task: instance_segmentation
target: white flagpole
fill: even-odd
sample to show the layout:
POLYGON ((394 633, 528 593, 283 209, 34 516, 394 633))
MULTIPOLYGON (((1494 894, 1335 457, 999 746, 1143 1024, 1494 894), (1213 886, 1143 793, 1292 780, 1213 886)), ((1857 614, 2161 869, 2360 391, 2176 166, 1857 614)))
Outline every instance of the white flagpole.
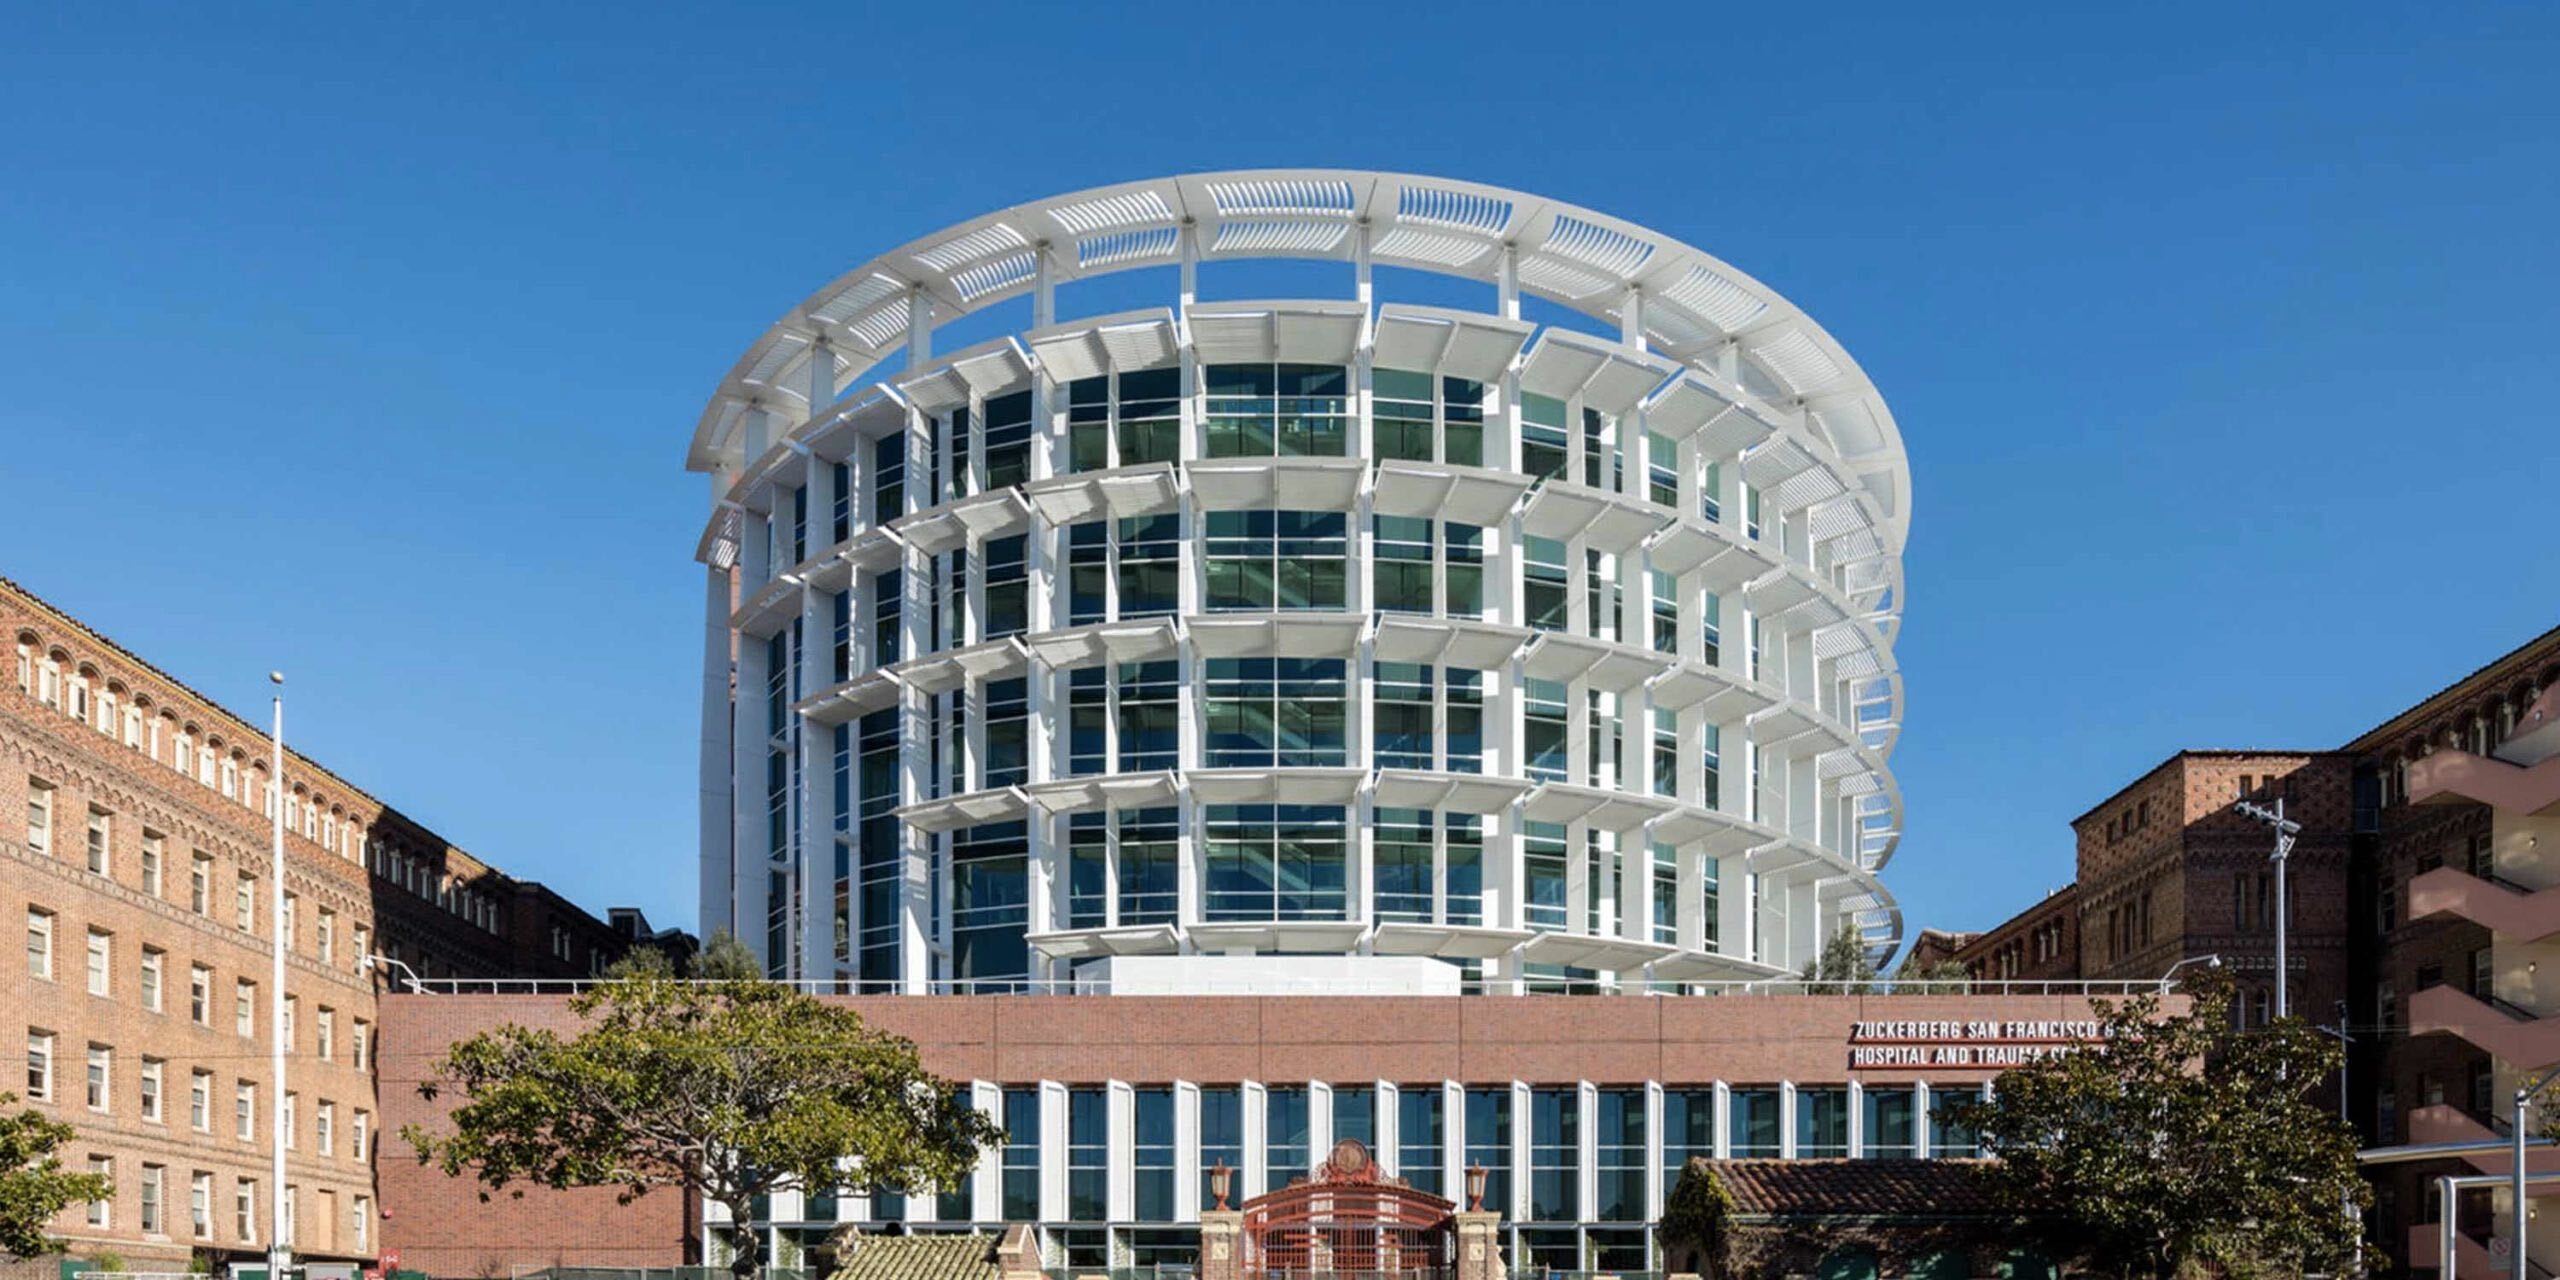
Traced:
POLYGON ((286 1182, 286 1001, 285 870, 286 796, 281 672, 270 672, 270 680, 278 688, 273 699, 271 829, 272 833, 270 927, 271 939, 270 1104, 272 1146, 268 1280, 285 1280, 291 1261, 291 1248, 285 1234, 288 1193, 286 1182))

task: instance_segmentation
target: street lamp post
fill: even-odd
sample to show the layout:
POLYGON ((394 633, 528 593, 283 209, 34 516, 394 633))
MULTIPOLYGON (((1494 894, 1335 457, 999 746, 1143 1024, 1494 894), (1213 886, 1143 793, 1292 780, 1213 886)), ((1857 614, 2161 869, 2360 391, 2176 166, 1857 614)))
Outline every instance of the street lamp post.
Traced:
POLYGON ((2275 895, 2276 967, 2275 1014, 2278 1019, 2288 1016, 2288 930, 2289 899, 2287 885, 2287 863, 2302 825, 2285 818, 2283 798, 2278 797, 2271 809, 2246 800, 2236 803, 2235 811, 2275 830, 2275 847, 2270 859, 2275 865, 2275 895))
POLYGON ((2519 1086, 2515 1092, 2512 1126, 2512 1222, 2510 1242, 2510 1273, 2514 1280, 2525 1280, 2528 1265, 2525 1244, 2528 1217, 2527 1213, 2526 1116, 2534 1098, 2560 1078, 2560 1067, 2553 1067, 2519 1086))
POLYGON ((273 697, 271 832, 271 999, 270 1044, 271 1184, 268 1262, 268 1280, 284 1280, 291 1263, 291 1247, 286 1236, 285 1218, 288 1195, 286 1184, 286 1045, 285 830, 285 790, 282 690, 284 678, 280 671, 269 674, 276 691, 273 697))

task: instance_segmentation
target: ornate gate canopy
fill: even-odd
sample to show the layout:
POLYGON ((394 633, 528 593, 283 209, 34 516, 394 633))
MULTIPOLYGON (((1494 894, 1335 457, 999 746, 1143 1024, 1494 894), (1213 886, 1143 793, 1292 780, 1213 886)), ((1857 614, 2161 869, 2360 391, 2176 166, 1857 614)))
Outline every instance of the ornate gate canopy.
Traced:
POLYGON ((1327 1161, 1314 1175, 1242 1204, 1244 1275, 1282 1280, 1335 1277, 1353 1280, 1450 1280, 1453 1264, 1453 1204, 1381 1173, 1364 1144, 1348 1138, 1335 1144, 1327 1161))

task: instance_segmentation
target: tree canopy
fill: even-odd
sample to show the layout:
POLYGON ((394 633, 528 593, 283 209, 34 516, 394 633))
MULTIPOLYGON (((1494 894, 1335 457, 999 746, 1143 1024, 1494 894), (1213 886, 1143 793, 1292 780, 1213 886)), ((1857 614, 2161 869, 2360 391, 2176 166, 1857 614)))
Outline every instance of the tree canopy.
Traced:
POLYGON ((2117 1004, 2097 1001, 2102 1038, 2074 1052, 2040 1060, 2000 1075, 1989 1099, 1956 1106, 1954 1119, 1980 1133, 1995 1193, 2056 1256, 2082 1259, 2100 1274, 2153 1279, 2205 1269, 2236 1278, 2339 1270, 2354 1256, 2358 1212, 2371 1198, 2357 1170, 2355 1135, 2324 1101, 2326 1083, 2342 1062, 2337 1044, 2295 1017, 2243 1032, 2232 1027, 2232 985, 2218 974, 2201 974, 2186 986, 2193 1003, 2185 1013, 2169 1013, 2161 996, 2145 995, 2117 1004))
POLYGON ((640 975, 602 984, 571 1000, 583 1026, 572 1036, 508 1024, 452 1046, 421 1093, 459 1092, 449 1131, 402 1130, 423 1164, 482 1182, 482 1196, 523 1188, 614 1187, 626 1203, 653 1188, 686 1186, 729 1209, 737 1271, 750 1274, 760 1262, 746 1224, 758 1197, 787 1186, 816 1191, 888 1186, 917 1192, 955 1187, 975 1169, 981 1149, 1000 1140, 1000 1130, 956 1095, 954 1085, 925 1072, 912 1042, 868 1027, 852 1010, 764 981, 691 982, 640 975))
MULTIPOLYGON (((104 1198, 112 1191, 108 1180, 98 1175, 65 1173, 57 1152, 74 1137, 74 1130, 31 1108, 0 1116, 0 1254, 22 1259, 38 1257, 58 1251, 62 1243, 46 1234, 46 1227, 61 1211, 72 1204, 104 1198)), ((15 1103, 17 1095, 0 1091, 0 1108, 15 1103)))
POLYGON ((1816 955, 1807 961, 1799 978, 1815 992, 1826 994, 1855 994, 1867 991, 1878 973, 1864 939, 1850 922, 1844 919, 1816 955))

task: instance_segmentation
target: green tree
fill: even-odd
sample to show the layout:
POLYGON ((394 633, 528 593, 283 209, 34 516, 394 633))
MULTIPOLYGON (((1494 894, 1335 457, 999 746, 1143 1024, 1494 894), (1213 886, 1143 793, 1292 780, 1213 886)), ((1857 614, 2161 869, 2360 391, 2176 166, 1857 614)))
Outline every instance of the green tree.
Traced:
POLYGON ((1691 1272, 1713 1280, 1728 1274, 1732 1267, 1729 1221, 1735 1210, 1734 1197, 1710 1164, 1701 1159, 1691 1159, 1683 1165, 1670 1192, 1666 1195, 1659 1230, 1665 1252, 1664 1262, 1667 1270, 1691 1272))
POLYGON ((1844 919, 1814 958, 1808 960, 1801 973, 1801 980, 1819 993, 1862 993, 1868 989, 1877 972, 1864 939, 1850 922, 1844 919))
POLYGON ((1897 969, 1891 978, 1895 994, 1963 994, 1972 975, 1965 965, 1950 958, 1921 965, 1906 963, 1897 969))
MULTIPOLYGON (((64 1173, 58 1149, 73 1138, 74 1130, 31 1108, 0 1116, 0 1254, 25 1260, 59 1251, 61 1242, 46 1235, 45 1226, 68 1205, 103 1198, 111 1193, 111 1184, 100 1175, 64 1173)), ((0 1108, 18 1100, 14 1093, 0 1092, 0 1108)))
POLYGON ((732 981, 761 980, 767 976, 763 965, 735 934, 725 928, 716 931, 709 937, 693 962, 690 976, 698 979, 732 981))
POLYGON ((654 946, 636 945, 606 967, 601 975, 607 979, 674 978, 680 976, 676 967, 663 950, 654 946))
POLYGON ((2219 973, 2189 980, 2190 1010, 2169 1014, 2161 997, 2147 994, 2119 1004, 2097 1001, 2101 1037, 2076 1051, 2042 1059, 1999 1076, 1990 1099, 1954 1107, 1956 1120, 1979 1131, 1986 1153, 1998 1158, 1988 1171, 1993 1191, 2056 1256, 2080 1259, 2100 1274, 2149 1280, 2207 1271, 2240 1279, 2343 1269, 2354 1255, 2357 1211, 2370 1202, 2370 1191, 2357 1172, 2355 1135, 2324 1102, 2320 1089, 2342 1062, 2337 1044, 2295 1017, 2244 1033, 2231 1028, 2232 987, 2219 973))
POLYGON ((956 1097, 955 1086, 924 1071, 912 1042, 868 1027, 853 1011, 765 981, 691 982, 645 976, 600 984, 570 1001, 583 1025, 573 1037, 508 1024, 453 1045, 420 1092, 431 1100, 446 1088, 461 1094, 446 1133, 411 1124, 402 1131, 423 1164, 481 1181, 483 1197, 523 1188, 616 1187, 626 1203, 653 1188, 684 1186, 729 1210, 734 1272, 752 1276, 762 1262, 749 1224, 757 1199, 786 1186, 818 1191, 880 1185, 926 1192, 955 1186, 975 1169, 981 1149, 1000 1140, 999 1129, 956 1097))

